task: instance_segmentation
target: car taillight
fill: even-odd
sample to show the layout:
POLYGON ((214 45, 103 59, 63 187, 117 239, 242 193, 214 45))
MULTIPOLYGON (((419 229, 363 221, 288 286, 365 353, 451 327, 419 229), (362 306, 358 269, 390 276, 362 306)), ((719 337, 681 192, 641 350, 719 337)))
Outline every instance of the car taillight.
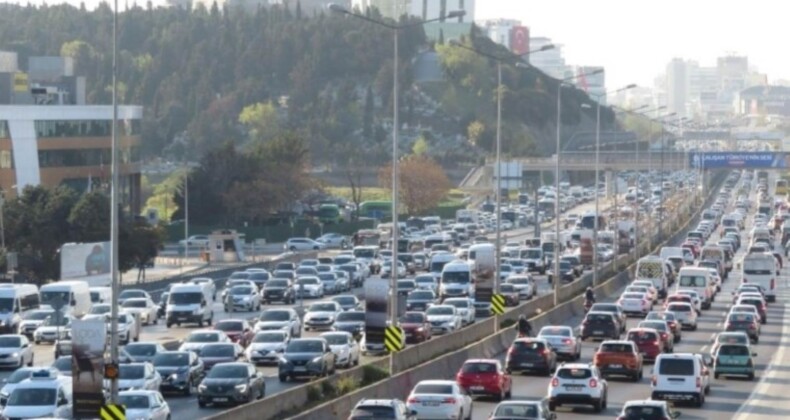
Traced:
POLYGON ((756 329, 756 324, 757 323, 753 322, 749 325, 749 329, 756 329))
POLYGON ((452 397, 448 397, 450 398, 445 398, 442 402, 442 403, 447 404, 456 404, 456 399, 452 397))
POLYGON ((701 387, 701 377, 696 377, 696 387, 699 388, 701 387))
POLYGON ((557 378, 553 378, 551 382, 551 386, 554 387, 555 387, 559 386, 559 382, 557 378))
POLYGON ((775 279, 772 278, 770 281, 770 289, 773 290, 774 290, 775 286, 775 279))
POLYGON ((570 339, 563 339, 563 343, 566 344, 571 344, 572 342, 572 340, 570 339))
POLYGON ((593 378, 589 380, 589 387, 592 388, 596 388, 598 384, 597 380, 593 378))
POLYGON ((658 340, 654 340, 653 343, 653 345, 657 346, 659 345, 659 341, 658 340))
POLYGON ((420 401, 419 399, 415 397, 410 397, 407 402, 410 404, 412 404, 419 403, 420 401))
POLYGON ((661 335, 662 339, 666 340, 668 336, 667 333, 661 333, 661 335))

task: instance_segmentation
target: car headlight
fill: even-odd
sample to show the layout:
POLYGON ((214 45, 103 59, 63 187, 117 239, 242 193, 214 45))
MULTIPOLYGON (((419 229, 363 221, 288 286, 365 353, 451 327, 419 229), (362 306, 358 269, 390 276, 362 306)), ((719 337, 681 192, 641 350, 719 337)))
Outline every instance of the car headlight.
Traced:
POLYGON ((170 381, 171 380, 174 381, 178 379, 179 375, 178 373, 174 373, 169 376, 170 381))
POLYGON ((311 360, 311 363, 317 364, 321 364, 322 362, 322 358, 323 357, 319 356, 311 360))
POLYGON ((249 387, 245 384, 239 384, 241 385, 236 385, 235 388, 237 391, 241 393, 245 393, 247 391, 247 387, 249 387))
POLYGON ((198 392, 204 392, 207 388, 204 384, 200 384, 198 387, 198 392))
POLYGON ((201 313, 201 309, 200 308, 196 308, 193 310, 193 314, 195 315, 199 315, 201 313))
POLYGON ((12 354, 13 359, 14 358, 19 357, 19 353, 17 352, 16 352, 12 354))

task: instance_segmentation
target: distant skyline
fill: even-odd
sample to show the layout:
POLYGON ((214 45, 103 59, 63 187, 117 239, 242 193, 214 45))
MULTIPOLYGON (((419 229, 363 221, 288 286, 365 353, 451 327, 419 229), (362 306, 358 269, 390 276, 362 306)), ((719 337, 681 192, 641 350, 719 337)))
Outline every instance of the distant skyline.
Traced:
MULTIPOLYGON (((502 18, 518 19, 531 29, 531 36, 545 36, 562 45, 567 64, 579 65, 601 65, 606 67, 607 88, 614 89, 633 83, 643 87, 653 87, 655 77, 664 72, 668 62, 675 57, 696 60, 703 66, 714 66, 718 57, 731 53, 748 56, 750 67, 768 75, 769 82, 790 78, 790 56, 784 53, 783 32, 786 18, 790 13, 790 3, 773 0, 753 0, 746 2, 731 0, 670 0, 656 1, 600 0, 593 2, 586 0, 484 0, 476 2, 475 20, 502 18)), ((41 5, 45 0, 0 0, 0 2, 41 5)), ((84 0, 86 7, 93 10, 101 0, 84 0)), ((120 7, 135 4, 134 0, 119 0, 120 7)), ((64 2, 79 6, 81 0, 68 0, 64 2)), ((153 0, 155 6, 165 5, 165 0, 153 0)), ((146 0, 137 0, 137 4, 144 5, 146 0)), ((48 5, 62 2, 46 1, 48 5)))

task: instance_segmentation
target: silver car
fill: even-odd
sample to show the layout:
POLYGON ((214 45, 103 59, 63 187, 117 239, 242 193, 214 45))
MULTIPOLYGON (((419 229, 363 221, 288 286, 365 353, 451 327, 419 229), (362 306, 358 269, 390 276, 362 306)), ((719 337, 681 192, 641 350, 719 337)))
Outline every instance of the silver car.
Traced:
POLYGON ((564 326, 543 326, 537 336, 538 338, 542 338, 549 342, 549 343, 555 351, 558 357, 562 356, 571 360, 580 360, 582 349, 581 341, 574 332, 572 327, 564 326))

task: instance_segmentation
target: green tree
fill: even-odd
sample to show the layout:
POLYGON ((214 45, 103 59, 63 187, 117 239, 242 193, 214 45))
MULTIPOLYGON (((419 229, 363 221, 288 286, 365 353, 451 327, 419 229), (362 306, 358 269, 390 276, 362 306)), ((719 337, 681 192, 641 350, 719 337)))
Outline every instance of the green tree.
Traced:
POLYGON ((75 242, 97 242, 109 240, 110 214, 111 210, 110 203, 105 193, 95 191, 82 195, 71 209, 67 220, 71 229, 70 238, 75 242))
POLYGON ((428 144, 424 136, 420 135, 415 142, 412 148, 412 153, 415 155, 426 155, 429 149, 428 144))
POLYGON ((263 143, 270 140, 278 135, 281 131, 278 112, 273 103, 270 101, 265 103, 258 103, 244 107, 239 116, 239 121, 248 128, 250 141, 254 144, 257 143, 263 143))

